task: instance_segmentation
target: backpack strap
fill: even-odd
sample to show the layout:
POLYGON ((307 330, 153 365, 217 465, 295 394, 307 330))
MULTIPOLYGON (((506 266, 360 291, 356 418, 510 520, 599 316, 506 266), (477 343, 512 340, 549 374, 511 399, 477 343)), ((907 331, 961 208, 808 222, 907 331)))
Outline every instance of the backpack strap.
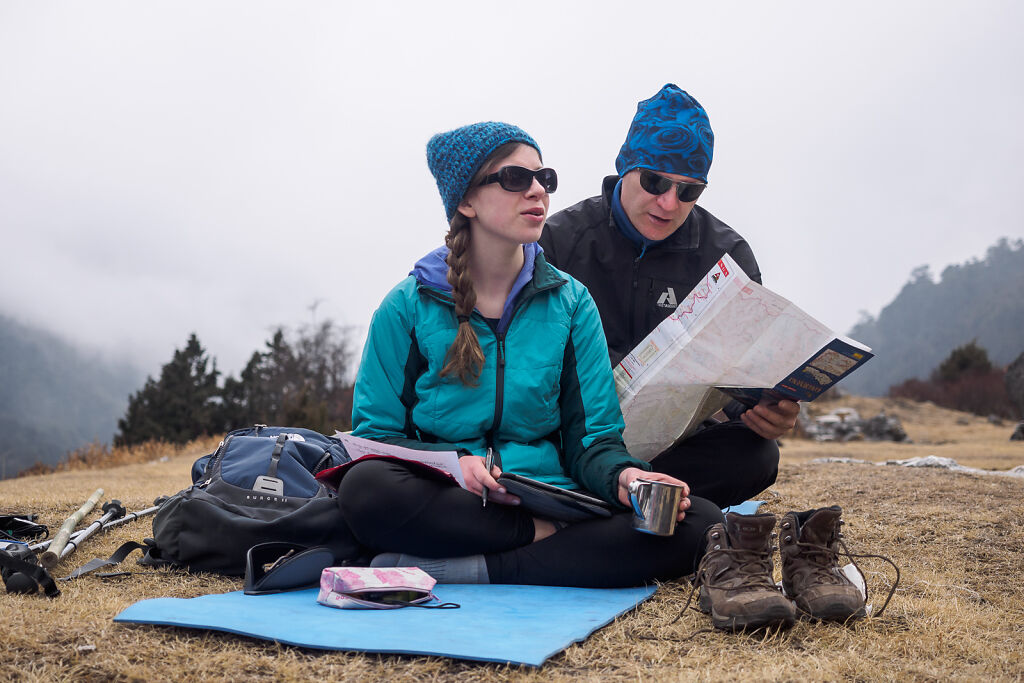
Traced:
POLYGON ((283 449, 288 439, 288 434, 280 434, 277 439, 274 450, 272 453, 270 465, 268 469, 267 476, 276 478, 278 467, 283 449))
POLYGON ((143 557, 137 560, 137 565, 158 569, 162 568, 177 569, 189 569, 185 567, 165 558, 161 549, 154 538, 144 538, 143 541, 146 545, 146 549, 143 557))
POLYGON ((271 456, 271 461, 266 475, 261 475, 257 477, 252 488, 253 491, 268 493, 280 496, 284 496, 284 481, 277 477, 277 471, 283 449, 288 439, 288 434, 282 433, 277 438, 275 446, 271 456))
POLYGON ((71 572, 68 576, 58 579, 64 581, 74 579, 86 574, 93 572, 100 568, 117 565, 124 561, 130 553, 137 549, 147 550, 150 546, 146 544, 133 541, 128 541, 115 550, 113 554, 107 559, 95 558, 71 572))
POLYGON ((8 571, 3 572, 5 585, 8 592, 27 593, 35 593, 38 589, 36 584, 42 587, 46 596, 52 598, 58 597, 61 593, 48 571, 37 563, 34 553, 25 559, 18 555, 4 550, 0 550, 0 567, 8 571), (24 575, 30 580, 30 585, 14 577, 19 574, 24 575))

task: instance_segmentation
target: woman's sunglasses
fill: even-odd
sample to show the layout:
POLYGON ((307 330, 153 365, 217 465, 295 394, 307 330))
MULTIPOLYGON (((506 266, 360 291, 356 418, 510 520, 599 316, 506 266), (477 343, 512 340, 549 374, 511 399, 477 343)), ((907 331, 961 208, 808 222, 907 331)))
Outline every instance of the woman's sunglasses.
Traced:
POLYGON ((524 192, 532 185, 535 177, 542 187, 549 195, 557 190, 557 175, 555 170, 550 168, 542 168, 534 171, 518 166, 505 166, 494 173, 487 175, 480 181, 479 185, 483 185, 497 182, 505 190, 511 192, 524 192))
POLYGON ((661 195, 675 187, 679 202, 691 202, 696 201, 706 187, 706 183, 701 183, 673 181, 647 169, 640 169, 639 181, 642 188, 647 192, 653 195, 661 195))

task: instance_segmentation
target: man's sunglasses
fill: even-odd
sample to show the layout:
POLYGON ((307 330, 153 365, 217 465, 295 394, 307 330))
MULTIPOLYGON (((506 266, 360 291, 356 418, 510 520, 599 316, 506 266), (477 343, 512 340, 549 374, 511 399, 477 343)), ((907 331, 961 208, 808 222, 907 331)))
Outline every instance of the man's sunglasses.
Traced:
POLYGON ((550 168, 542 168, 534 171, 518 166, 505 166, 494 173, 487 175, 480 181, 479 185, 483 185, 497 182, 505 190, 511 192, 522 192, 530 188, 535 177, 547 194, 553 193, 557 188, 557 175, 555 170, 550 168))
POLYGON ((639 181, 642 188, 647 192, 653 195, 661 195, 675 187, 679 202, 691 202, 696 201, 706 187, 706 183, 693 182, 673 181, 667 178, 647 169, 640 169, 639 181))

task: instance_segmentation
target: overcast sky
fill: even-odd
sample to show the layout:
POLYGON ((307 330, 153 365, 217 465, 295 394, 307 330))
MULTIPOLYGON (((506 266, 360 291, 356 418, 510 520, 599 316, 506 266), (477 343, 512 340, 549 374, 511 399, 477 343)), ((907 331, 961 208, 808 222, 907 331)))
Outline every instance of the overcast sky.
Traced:
POLYGON ((317 316, 355 327, 360 345, 375 305, 420 256, 441 243, 446 228, 443 208, 423 156, 430 134, 475 121, 497 119, 518 124, 534 136, 561 180, 552 211, 596 194, 616 155, 638 102, 673 81, 706 106, 716 137, 714 162, 701 204, 749 239, 768 286, 843 333, 864 311, 877 316, 919 264, 941 269, 983 254, 1001 236, 1024 236, 1018 204, 1024 172, 1024 5, 1014 2, 524 2, 252 2, 2 2, 0 8, 0 312, 139 363, 153 375, 194 330, 223 370, 236 373, 279 323, 295 328, 317 316))

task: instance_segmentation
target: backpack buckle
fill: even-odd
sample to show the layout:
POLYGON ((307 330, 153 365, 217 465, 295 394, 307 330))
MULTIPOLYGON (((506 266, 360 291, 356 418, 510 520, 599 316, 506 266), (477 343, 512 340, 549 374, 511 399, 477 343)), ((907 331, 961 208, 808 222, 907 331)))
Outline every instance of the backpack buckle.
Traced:
POLYGON ((279 478, 266 475, 259 475, 256 479, 252 489, 254 492, 268 493, 283 497, 284 484, 283 480, 279 478))

